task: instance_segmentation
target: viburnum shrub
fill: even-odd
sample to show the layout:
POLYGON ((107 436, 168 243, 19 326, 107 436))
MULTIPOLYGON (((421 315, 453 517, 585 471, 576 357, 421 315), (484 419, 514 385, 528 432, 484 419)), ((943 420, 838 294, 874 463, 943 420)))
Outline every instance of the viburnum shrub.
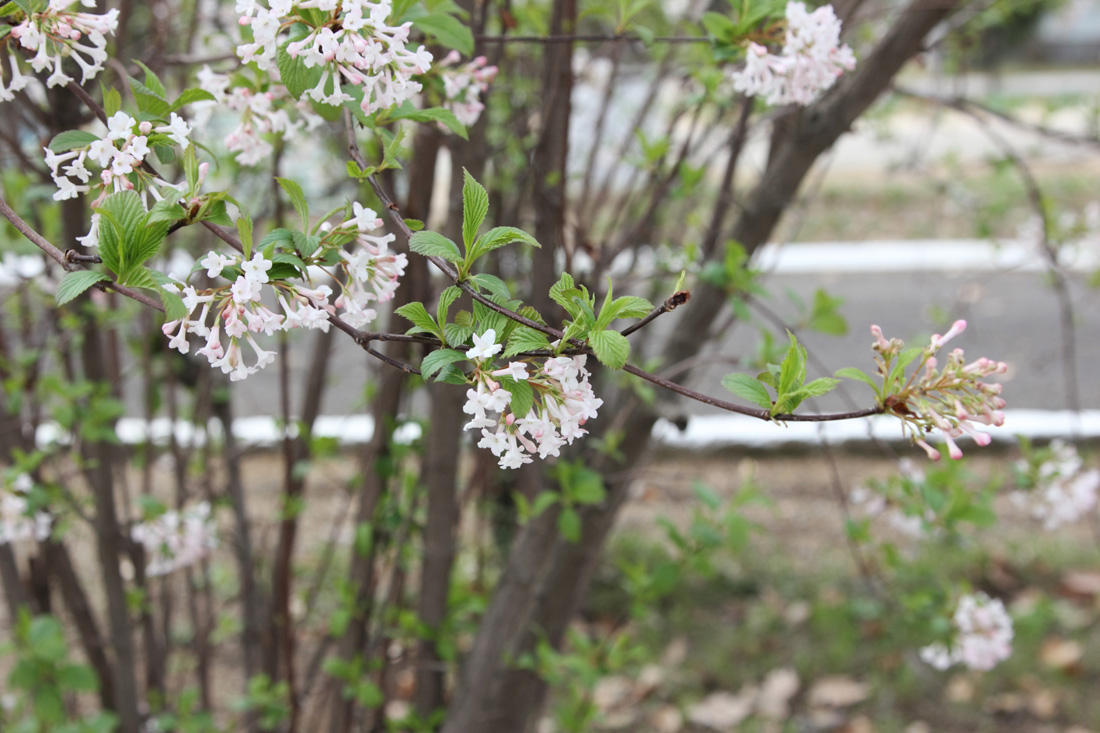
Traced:
MULTIPOLYGON (((71 92, 81 114, 39 149, 55 202, 89 207, 79 251, 55 247, 0 198, 0 212, 67 272, 55 287, 57 306, 113 290, 163 314, 161 329, 169 347, 240 382, 275 364, 293 330, 337 331, 389 366, 464 392, 465 431, 506 470, 563 457, 602 416, 600 368, 725 410, 777 423, 890 415, 933 460, 940 454, 928 441, 943 440, 952 459, 962 456, 956 441, 964 435, 985 446, 992 438, 974 426, 1003 424, 1001 384, 984 380, 1007 371, 1004 363, 939 351, 967 326, 962 320, 924 347, 908 348, 872 325, 877 377, 852 367, 809 379, 807 351, 795 336, 756 374, 728 374, 721 384, 752 407, 702 394, 640 366, 629 336, 689 301, 686 272, 658 303, 601 282, 582 283, 562 268, 541 292, 520 294, 508 268, 541 248, 538 238, 520 226, 485 227, 492 197, 468 170, 461 173, 461 217, 434 231, 405 216, 391 196, 409 133, 456 141, 482 121, 501 70, 484 55, 474 56, 475 37, 455 2, 335 0, 241 0, 206 4, 213 54, 173 60, 171 78, 140 63, 116 65, 120 89, 101 80, 121 11, 92 12, 90 0, 17 0, 0 6, 0 102, 28 104, 71 92), (289 153, 330 140, 346 152, 346 179, 373 193, 321 210, 314 181, 302 173, 311 163, 289 153), (840 377, 861 381, 874 389, 874 405, 846 413, 800 413, 798 408, 836 388, 840 377), (178 232, 202 226, 220 241, 181 269, 170 269, 165 258, 178 232), (294 172, 265 178, 276 214, 253 219, 243 202, 256 197, 240 167, 265 170, 272 162, 294 172), (424 258, 443 278, 438 297, 401 291, 415 258, 424 258), (404 333, 369 330, 397 300, 392 312, 412 325, 404 333), (385 340, 415 345, 420 358, 397 359, 374 348, 385 340), (81 83, 66 72, 77 65, 81 83)), ((747 119, 759 101, 782 119, 834 92, 857 61, 832 5, 810 9, 802 2, 745 3, 737 14, 705 13, 696 24, 696 41, 710 43, 723 73, 703 78, 701 99, 737 99, 747 119)), ((210 502, 181 503, 175 508, 103 529, 145 561, 141 577, 165 575, 204 562, 217 542, 210 502)), ((957 636, 921 653, 939 667, 958 661, 984 670, 1008 654, 1012 628, 999 601, 971 594, 960 598, 952 618, 957 636)), ((582 536, 580 508, 601 504, 606 494, 598 476, 563 460, 554 465, 563 491, 526 508, 530 520, 557 503, 569 542, 582 536)), ((56 517, 26 499, 39 481, 22 474, 9 480, 0 497, 0 545, 46 538, 56 517)), ((350 653, 326 668, 360 705, 380 692, 364 680, 367 663, 350 653)), ((288 548, 274 584, 280 633, 291 627, 288 548)), ((299 496, 289 491, 280 519, 281 547, 292 548, 299 496)), ((364 614, 363 587, 341 589, 345 618, 337 635, 364 614)), ((360 556, 382 541, 368 524, 353 540, 360 556)), ((265 700, 285 683, 256 676, 252 698, 265 700)), ((1086 473, 1088 486, 1077 503, 1095 501, 1095 477, 1086 473)), ((108 587, 116 607, 143 605, 108 587)), ((377 533, 386 540, 410 529, 398 522, 377 533)), ((504 157, 510 143, 494 139, 488 149, 504 157)), ((645 152, 661 162, 668 148, 655 144, 645 152)), ((642 7, 620 7, 625 24, 642 7)), ((539 186, 561 179, 538 170, 539 186)), ((237 506, 238 527, 247 528, 247 514, 237 506)), ((691 172, 685 153, 675 171, 691 172)), ((1052 511, 1035 514, 1056 523, 1052 511)))

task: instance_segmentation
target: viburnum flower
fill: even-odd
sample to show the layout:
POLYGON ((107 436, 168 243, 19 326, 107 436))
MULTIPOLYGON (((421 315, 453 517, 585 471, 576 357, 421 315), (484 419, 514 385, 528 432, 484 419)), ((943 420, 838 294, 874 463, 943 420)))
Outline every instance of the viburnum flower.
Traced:
MULTIPOLYGON (((51 87, 67 84, 74 80, 64 72, 62 66, 64 59, 71 58, 80 66, 82 74, 81 83, 94 79, 107 60, 106 36, 117 30, 119 11, 114 9, 102 15, 71 10, 77 0, 51 0, 44 11, 25 15, 22 21, 11 29, 10 35, 27 51, 34 54, 28 62, 37 73, 53 69, 46 83, 51 87)), ((9 54, 11 79, 6 87, 0 77, 0 101, 11 101, 12 93, 26 86, 30 79, 20 72, 17 54, 9 54)), ((80 0, 80 4, 87 8, 95 8, 95 0, 80 0)))
POLYGON ((1028 512, 1033 518, 1042 521, 1044 529, 1051 530, 1076 521, 1095 509, 1100 487, 1100 470, 1083 470, 1083 462, 1074 446, 1059 440, 1051 442, 1049 459, 1041 463, 1033 473, 1027 461, 1021 461, 1016 465, 1021 478, 1029 484, 1027 489, 1012 492, 1010 496, 1014 504, 1028 512))
POLYGON ((218 546, 218 540, 209 502, 203 501, 191 508, 180 511, 170 510, 152 520, 135 525, 131 531, 131 538, 144 547, 146 554, 146 576, 160 576, 193 564, 205 557, 218 546))
POLYGON ((327 236, 339 237, 329 241, 329 247, 348 243, 348 230, 352 230, 351 251, 341 248, 338 266, 344 273, 334 277, 342 292, 333 300, 333 288, 324 284, 313 287, 281 277, 272 280, 275 262, 258 251, 249 259, 210 252, 198 262, 209 278, 221 277, 232 282, 201 291, 184 283, 164 285, 165 289, 180 294, 188 313, 185 318, 166 322, 161 330, 170 340, 170 347, 186 354, 191 349, 190 334, 206 340, 197 353, 206 357, 211 366, 229 374, 231 381, 243 380, 273 362, 276 354, 261 347, 255 337, 298 328, 327 330, 331 327, 330 316, 336 316, 356 328, 366 325, 377 316, 369 304, 391 300, 407 264, 407 255, 388 251, 394 236, 369 234, 369 226, 382 223, 376 213, 355 203, 353 217, 336 227, 322 226, 327 236), (256 360, 248 364, 250 349, 256 360))
MULTIPOLYGON (((907 433, 934 460, 940 459, 940 452, 925 441, 923 436, 934 430, 940 431, 952 459, 962 458, 962 452, 955 440, 965 435, 969 436, 980 446, 988 445, 992 439, 988 433, 977 430, 973 424, 1000 426, 1004 423, 1002 384, 982 382, 985 377, 1007 372, 1007 364, 982 357, 967 364, 962 349, 953 349, 941 371, 935 354, 950 340, 965 330, 966 322, 959 319, 945 335, 934 334, 929 344, 913 360, 917 365, 911 376, 893 392, 885 396, 883 407, 886 412, 900 418, 907 433)), ((904 344, 900 339, 886 340, 878 326, 873 324, 871 331, 876 340, 872 347, 879 354, 878 373, 888 381, 894 361, 901 355, 904 344)))
POLYGON ((921 660, 942 671, 955 664, 962 664, 970 669, 986 671, 1012 655, 1013 623, 1002 601, 979 592, 960 599, 952 619, 955 630, 950 644, 936 643, 920 649, 921 660))
POLYGON ((500 369, 491 369, 491 360, 500 350, 494 329, 488 329, 482 334, 473 336, 474 347, 466 352, 468 358, 476 360, 474 386, 467 391, 467 401, 462 410, 473 418, 464 426, 464 430, 482 430, 478 447, 489 449, 498 459, 500 468, 516 468, 532 461, 535 455, 543 459, 560 454, 560 448, 588 432, 582 427, 588 419, 595 418, 603 401, 594 395, 585 366, 586 356, 548 358, 538 367, 525 361, 512 362, 500 369), (514 385, 521 383, 530 386, 533 396, 531 405, 522 416, 513 412, 514 398, 505 380, 514 385))
POLYGON ((266 7, 250 0, 237 5, 241 25, 250 27, 254 41, 238 46, 237 53, 245 63, 255 62, 262 70, 274 69, 280 31, 296 22, 305 24, 309 29, 305 36, 289 43, 285 48, 291 58, 301 59, 306 68, 320 68, 322 72, 316 85, 304 94, 319 103, 338 106, 354 98, 341 87, 346 83, 361 88, 360 108, 366 115, 380 109, 396 106, 420 92, 422 86, 411 77, 428 72, 433 56, 421 45, 414 51, 407 49, 411 21, 399 26, 386 25, 392 9, 392 1, 367 2, 363 0, 270 0, 266 7), (297 11, 313 8, 327 14, 324 24, 315 27, 297 11))
POLYGON ((781 54, 773 54, 765 46, 752 42, 748 45, 744 67, 732 75, 735 90, 751 96, 762 97, 768 105, 809 104, 822 92, 831 87, 845 70, 852 70, 855 66, 855 58, 849 46, 840 44, 841 24, 831 5, 823 5, 810 13, 803 2, 789 2, 786 7, 786 26, 785 41, 781 54))
POLYGON ((292 141, 322 125, 324 120, 312 110, 307 100, 297 101, 292 99, 284 86, 273 82, 267 91, 257 91, 247 86, 232 87, 229 75, 215 73, 207 65, 198 74, 199 87, 212 95, 215 100, 195 102, 190 106, 195 114, 195 126, 204 127, 211 117, 214 110, 225 108, 239 114, 239 123, 224 139, 227 148, 241 165, 257 165, 269 160, 275 149, 267 137, 280 137, 287 141, 292 141))
MULTIPOLYGON (((87 145, 60 153, 44 148, 45 159, 58 190, 52 197, 56 200, 65 200, 98 188, 101 194, 92 205, 97 207, 109 193, 135 189, 135 181, 130 179, 135 173, 143 199, 148 194, 158 201, 168 195, 177 195, 181 189, 180 184, 171 184, 140 169, 153 144, 175 144, 186 147, 190 127, 173 112, 169 124, 154 128, 149 122, 141 122, 123 111, 118 111, 107 120, 107 132, 100 138, 87 145), (100 183, 92 183, 93 178, 97 178, 100 183)), ((95 224, 89 235, 89 246, 95 245, 95 224)))
POLYGON ((461 66, 455 66, 461 57, 457 51, 451 51, 439 64, 444 87, 445 107, 453 113, 461 124, 471 126, 476 123, 484 109, 484 105, 480 100, 480 95, 486 92, 498 73, 498 67, 487 64, 486 56, 480 56, 461 66))
POLYGON ((26 474, 20 474, 12 480, 7 488, 0 487, 0 545, 32 539, 43 541, 49 536, 51 529, 51 517, 45 512, 30 512, 28 502, 24 494, 33 487, 33 480, 26 474))

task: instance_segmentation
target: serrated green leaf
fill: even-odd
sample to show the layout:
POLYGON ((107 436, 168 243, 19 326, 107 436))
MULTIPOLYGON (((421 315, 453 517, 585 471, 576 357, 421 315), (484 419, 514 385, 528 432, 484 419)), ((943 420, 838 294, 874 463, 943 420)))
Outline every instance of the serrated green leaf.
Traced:
POLYGON ((437 321, 440 325, 446 323, 450 307, 462 294, 462 290, 456 286, 452 285, 442 291, 439 297, 437 308, 437 321))
POLYGON ((474 43, 473 35, 469 28, 454 16, 444 13, 433 13, 416 18, 413 22, 414 27, 434 38, 443 46, 457 50, 462 54, 468 56, 473 53, 474 43))
POLYGON ((511 393, 510 410, 517 418, 524 418, 531 409, 534 403, 534 391, 527 380, 514 380, 504 376, 500 380, 501 387, 511 393))
POLYGON ((588 343, 600 362, 607 367, 614 369, 621 369, 626 363, 630 355, 630 342, 620 333, 614 330, 592 331, 588 337, 588 343))
POLYGON ((101 85, 104 111, 107 118, 111 117, 121 109, 121 95, 119 91, 113 87, 109 88, 101 85))
POLYGON ((253 224, 251 218, 245 215, 241 215, 238 219, 236 223, 239 239, 241 240, 243 251, 243 256, 245 260, 251 259, 251 255, 253 244, 253 224))
POLYGON ((96 141, 100 140, 100 137, 91 133, 80 130, 70 130, 59 133, 51 140, 48 146, 49 150, 54 153, 60 153, 79 148, 85 147, 96 141))
POLYGON ((438 349, 431 352, 422 360, 420 368, 422 376, 426 379, 430 379, 440 371, 443 367, 465 359, 465 353, 451 349, 438 349))
POLYGON ((440 257, 452 263, 462 263, 463 258, 456 244, 448 238, 437 232, 428 230, 413 233, 409 240, 409 246, 412 251, 422 255, 440 257))
POLYGON ((474 329, 472 325, 461 325, 457 323, 446 323, 443 327, 446 343, 450 345, 458 345, 463 344, 469 340, 473 333, 474 329))
POLYGON ((481 290, 485 291, 499 298, 508 299, 512 296, 506 283, 496 276, 488 273, 480 273, 470 277, 469 281, 481 290))
POLYGON ((778 395, 777 399, 781 399, 786 393, 794 391, 805 382, 805 362, 806 358, 805 351, 798 342, 794 334, 788 331, 790 345, 783 361, 780 365, 780 371, 777 391, 778 395))
POLYGON ((846 367, 840 369, 835 372, 836 377, 852 379, 860 381, 868 385, 877 391, 878 386, 873 378, 858 368, 852 367, 846 367))
POLYGON ((317 83, 311 84, 312 70, 305 65, 304 59, 291 57, 286 48, 289 42, 277 47, 276 60, 282 82, 292 96, 296 99, 300 99, 305 92, 317 83))
POLYGON ((279 184, 290 197, 295 209, 301 218, 303 231, 308 231, 309 227, 309 213, 308 204, 304 193, 300 185, 296 182, 292 180, 280 177, 276 179, 279 184))
POLYGON ((192 88, 183 91, 171 104, 169 108, 169 112, 177 111, 189 104, 200 101, 215 101, 215 97, 204 89, 192 88))
POLYGON ((127 255, 130 248, 127 243, 133 240, 144 225, 146 212, 139 196, 134 190, 110 194, 95 211, 101 215, 98 252, 104 264, 117 275, 121 275, 130 268, 131 262, 127 255))
POLYGON ((735 373, 726 375, 721 381, 723 387, 735 395, 755 404, 766 410, 772 410, 772 399, 764 384, 758 379, 746 374, 735 373))
POLYGON ((546 335, 527 326, 518 325, 510 335, 507 345, 501 357, 506 358, 522 353, 539 350, 550 350, 550 344, 546 335))
POLYGON ((438 107, 418 109, 410 102, 406 101, 398 109, 390 111, 388 117, 392 120, 404 119, 416 122, 433 122, 442 124, 455 134, 463 139, 468 139, 468 133, 466 128, 450 110, 438 107))
POLYGON ((99 282, 110 281, 110 277, 101 272, 90 270, 78 270, 66 274, 58 285, 55 296, 57 305, 62 306, 69 302, 99 282))
POLYGON ((800 391, 807 398, 821 397, 831 391, 839 384, 839 380, 828 377, 823 377, 814 380, 804 385, 800 391))
POLYGON ((163 84, 157 75, 147 66, 139 60, 134 59, 133 62, 143 70, 145 71, 145 78, 144 85, 154 93, 162 98, 166 97, 166 90, 163 84))
POLYGON ((147 219, 147 223, 154 223, 162 221, 173 223, 186 217, 186 211, 177 203, 169 199, 163 199, 156 203, 150 211, 147 219))
POLYGON ((558 281, 550 287, 549 295, 552 300, 568 310, 572 307, 572 301, 570 295, 575 289, 575 282, 572 276, 567 272, 562 272, 558 281))
MULTIPOLYGON (((649 314, 654 308, 651 302, 641 297, 633 296, 626 296, 614 300, 608 305, 611 315, 608 321, 608 326, 614 319, 627 318, 641 318, 649 314)), ((602 310, 599 318, 603 319, 606 314, 602 310)))
POLYGON ((488 212, 489 201, 487 191, 464 168, 463 203, 463 238, 467 255, 466 262, 467 272, 477 255, 471 250, 478 231, 488 212))
POLYGON ((468 381, 465 375, 454 365, 446 365, 439 373, 436 378, 436 382, 466 386, 468 381))
POLYGON ((523 230, 513 227, 495 227, 477 239, 473 246, 473 252, 470 256, 471 261, 480 257, 489 252, 517 241, 535 247, 542 247, 535 238, 523 230))
POLYGON ((417 328, 430 333, 440 335, 440 329, 426 310, 423 304, 419 302, 411 302, 395 310, 395 312, 413 323, 417 328))

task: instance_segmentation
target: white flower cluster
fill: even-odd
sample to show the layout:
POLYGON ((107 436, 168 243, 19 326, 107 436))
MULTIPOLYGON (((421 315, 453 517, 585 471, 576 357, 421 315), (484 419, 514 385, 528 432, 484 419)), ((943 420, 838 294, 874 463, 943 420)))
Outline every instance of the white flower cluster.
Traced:
POLYGON ((203 501, 191 508, 180 511, 170 510, 152 520, 135 525, 131 530, 131 538, 144 547, 146 554, 146 576, 160 576, 193 564, 205 557, 218 546, 218 540, 209 502, 203 501))
MULTIPOLYGON (((980 381, 986 377, 1007 372, 1007 364, 983 357, 967 364, 962 349, 955 349, 950 353, 942 371, 937 369, 938 362, 934 354, 950 340, 965 330, 967 323, 958 319, 945 335, 934 334, 924 352, 923 359, 901 393, 890 397, 885 406, 889 412, 901 418, 914 443, 923 448, 932 460, 940 459, 940 452, 928 444, 921 436, 934 429, 941 431, 952 459, 962 458, 962 452, 954 440, 966 434, 980 446, 987 446, 992 440, 990 435, 975 428, 974 423, 990 426, 1003 426, 1005 401, 1000 397, 1003 387, 998 383, 991 384, 980 381)), ((899 339, 886 340, 879 326, 871 325, 871 331, 876 340, 872 348, 887 360, 897 357, 905 344, 899 339)), ((885 376, 886 363, 879 359, 879 372, 885 376)))
POLYGON ((502 350, 493 328, 481 334, 473 336, 473 347, 466 352, 466 357, 476 362, 476 387, 468 390, 466 404, 462 410, 474 418, 464 426, 464 430, 481 429, 482 438, 477 446, 489 449, 499 460, 500 468, 516 468, 532 461, 535 454, 542 458, 559 455, 561 447, 588 433, 582 427, 588 419, 597 417, 597 410, 604 402, 594 395, 585 366, 587 356, 549 358, 531 375, 527 362, 510 362, 506 367, 492 370, 493 357, 502 350), (524 416, 518 416, 511 411, 512 394, 494 378, 506 377, 517 382, 526 382, 534 392, 534 403, 524 416))
POLYGON ((989 670, 1012 655, 1013 623, 1002 602, 981 592, 961 597, 952 619, 955 629, 955 634, 950 646, 938 642, 920 649, 920 658, 937 669, 944 670, 955 664, 961 664, 973 670, 989 670))
MULTIPOLYGON (((1042 521, 1044 529, 1051 530, 1076 521, 1096 508, 1100 485, 1100 470, 1083 470, 1083 462, 1075 447, 1060 440, 1051 442, 1052 457, 1039 467, 1038 484, 1034 489, 1012 492, 1011 499, 1015 505, 1027 511, 1034 519, 1042 521)), ((1026 460, 1017 465, 1020 470, 1028 470, 1026 460)))
POLYGON ((768 105, 809 104, 822 92, 830 88, 844 71, 854 69, 856 61, 850 47, 840 44, 841 24, 830 4, 808 13, 804 2, 789 2, 786 7, 786 33, 784 47, 779 55, 773 54, 764 46, 749 42, 744 67, 732 75, 735 90, 754 97, 762 97, 768 105))
POLYGON ((189 333, 207 340, 197 353, 207 358, 211 366, 229 375, 232 382, 242 380, 273 362, 276 352, 265 351, 255 342, 254 333, 268 335, 297 328, 329 330, 329 316, 342 309, 341 318, 354 327, 365 325, 375 318, 376 312, 367 306, 370 302, 391 300, 407 263, 407 255, 389 252, 388 245, 395 238, 392 234, 381 236, 367 234, 368 230, 381 226, 382 221, 375 212, 354 203, 355 216, 335 229, 355 228, 358 247, 354 252, 341 251, 341 267, 346 275, 343 293, 330 305, 332 290, 328 285, 309 288, 283 280, 271 281, 269 273, 274 263, 258 252, 249 260, 210 251, 200 262, 209 278, 222 277, 228 268, 233 274, 233 284, 201 291, 192 286, 165 285, 166 289, 180 294, 189 313, 186 318, 165 323, 161 331, 170 338, 170 346, 185 354, 190 352, 189 333), (262 303, 265 284, 270 287, 282 313, 273 311, 262 303), (243 341, 254 350, 256 360, 252 365, 246 364, 243 341), (223 346, 221 333, 223 326, 229 342, 223 346), (191 315, 202 305, 197 318, 191 315), (213 312, 212 326, 206 323, 213 312))
POLYGON ((0 545, 34 538, 39 541, 43 541, 49 536, 51 529, 51 520, 48 514, 44 512, 29 513, 27 500, 24 495, 34 484, 27 474, 20 474, 11 483, 10 490, 0 489, 0 545))
POLYGON ((263 70, 274 70, 280 30, 295 22, 307 22, 297 13, 301 10, 312 9, 331 14, 326 22, 310 29, 305 37, 287 44, 287 52, 293 58, 300 58, 307 68, 322 68, 323 72, 316 86, 305 93, 321 104, 338 106, 353 99, 341 86, 344 82, 362 88, 360 106, 364 114, 399 105, 421 91, 421 83, 412 80, 412 76, 428 72, 433 56, 421 45, 414 52, 406 48, 412 23, 389 27, 386 22, 392 10, 392 0, 369 2, 362 0, 268 0, 266 8, 255 0, 237 0, 236 9, 241 15, 240 24, 251 28, 254 41, 238 46, 237 53, 245 63, 254 62, 263 70))
MULTIPOLYGON (((53 69, 46 82, 49 87, 65 85, 74 80, 62 69, 64 58, 71 58, 80 66, 82 73, 81 84, 91 80, 101 71, 107 58, 105 37, 117 29, 119 11, 115 9, 101 15, 69 10, 76 0, 51 0, 44 12, 30 14, 9 33, 25 49, 35 55, 28 62, 35 71, 42 72, 53 69)), ((17 53, 9 53, 10 79, 6 87, 0 75, 0 101, 12 101, 15 92, 25 88, 33 78, 20 72, 17 53)), ((95 8, 95 0, 79 0, 82 7, 95 8)))
POLYGON ((479 56, 463 66, 454 66, 460 58, 458 51, 451 51, 439 64, 444 87, 444 93, 446 100, 444 107, 452 112, 462 125, 471 126, 476 123, 484 109, 484 105, 480 100, 480 95, 486 92, 499 71, 496 66, 488 66, 486 56, 479 56))
POLYGON ((273 145, 262 136, 271 134, 289 141, 296 139, 303 132, 313 131, 323 123, 323 119, 312 111, 307 101, 294 101, 283 85, 273 84, 268 92, 257 92, 246 86, 232 87, 229 75, 214 73, 208 65, 198 73, 199 87, 214 96, 214 101, 201 101, 192 104, 196 126, 205 126, 215 107, 223 106, 240 114, 238 125, 225 138, 226 149, 235 154, 236 160, 243 165, 257 165, 269 159, 274 151, 273 145))
MULTIPOLYGON (((173 111, 167 124, 155 125, 147 120, 141 122, 120 110, 108 119, 106 132, 102 138, 82 147, 59 153, 44 148, 46 162, 59 189, 53 196, 56 201, 74 198, 91 190, 90 181, 94 175, 87 165, 92 163, 99 167, 99 177, 102 188, 101 198, 92 205, 97 205, 108 193, 133 189, 135 184, 127 177, 140 168, 150 151, 150 142, 156 143, 153 133, 161 133, 161 140, 170 141, 184 149, 189 145, 190 126, 173 111)), ((177 191, 177 187, 159 179, 150 179, 157 185, 177 191)), ((153 185, 147 189, 158 201, 163 196, 153 185)))

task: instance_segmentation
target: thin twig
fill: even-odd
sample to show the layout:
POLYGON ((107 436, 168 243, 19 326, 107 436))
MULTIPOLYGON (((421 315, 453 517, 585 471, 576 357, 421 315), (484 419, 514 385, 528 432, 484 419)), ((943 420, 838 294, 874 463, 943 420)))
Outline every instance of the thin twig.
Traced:
POLYGON ((661 315, 665 313, 670 312, 688 301, 690 297, 690 292, 686 291, 678 291, 643 318, 620 332, 624 336, 628 336, 644 327, 661 315))

